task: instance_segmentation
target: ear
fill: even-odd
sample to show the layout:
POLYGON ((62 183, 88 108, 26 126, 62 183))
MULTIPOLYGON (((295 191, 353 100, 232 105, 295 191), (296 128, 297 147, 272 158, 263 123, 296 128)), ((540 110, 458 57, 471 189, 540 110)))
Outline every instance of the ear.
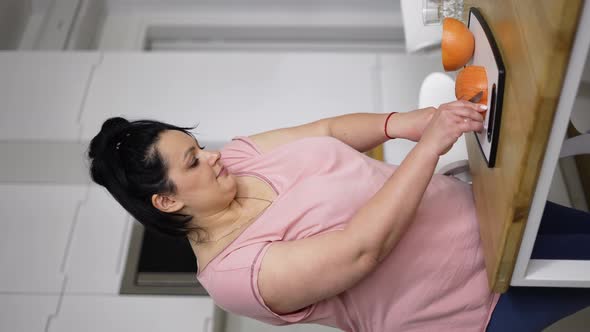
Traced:
POLYGON ((154 194, 151 199, 153 206, 159 210, 163 212, 171 213, 176 212, 180 210, 184 207, 183 203, 169 196, 165 195, 158 194, 154 194))

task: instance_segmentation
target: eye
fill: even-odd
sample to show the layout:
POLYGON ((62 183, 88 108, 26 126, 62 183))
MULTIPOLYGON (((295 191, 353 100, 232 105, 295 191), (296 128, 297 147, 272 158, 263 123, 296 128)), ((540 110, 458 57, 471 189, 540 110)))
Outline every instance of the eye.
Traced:
MULTIPOLYGON (((196 153, 195 156, 189 167, 189 168, 193 168, 197 166, 198 166, 199 162, 199 160, 196 156, 196 153)), ((202 146, 198 145, 199 149, 203 150, 204 148, 205 150, 206 146, 202 146)))
POLYGON ((199 162, 199 159, 195 157, 190 166, 190 168, 194 168, 194 167, 198 166, 199 162))
POLYGON ((193 161, 191 163, 190 168, 194 168, 194 167, 198 166, 199 162, 199 158, 198 158, 196 153, 195 152, 193 159, 193 161))

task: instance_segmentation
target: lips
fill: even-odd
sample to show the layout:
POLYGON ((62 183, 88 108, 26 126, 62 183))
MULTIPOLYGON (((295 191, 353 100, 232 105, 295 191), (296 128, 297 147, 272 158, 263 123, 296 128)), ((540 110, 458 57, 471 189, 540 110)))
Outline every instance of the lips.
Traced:
POLYGON ((216 178, 217 178, 222 175, 222 174, 225 170, 225 167, 222 166, 216 178))

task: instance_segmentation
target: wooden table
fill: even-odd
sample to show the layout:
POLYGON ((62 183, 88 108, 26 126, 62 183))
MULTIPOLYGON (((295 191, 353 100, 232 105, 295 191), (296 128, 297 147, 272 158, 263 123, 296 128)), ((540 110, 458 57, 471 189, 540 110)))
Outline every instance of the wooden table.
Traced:
MULTIPOLYGON (((569 58, 575 53, 588 52, 588 38, 577 34, 578 22, 588 24, 588 11, 581 0, 465 0, 465 19, 471 7, 478 7, 491 29, 502 55, 506 69, 506 84, 498 148, 495 168, 488 168, 473 134, 467 136, 470 169, 472 173, 474 192, 487 270, 491 289, 497 292, 505 292, 510 285, 565 286, 590 287, 590 262, 581 262, 587 265, 570 267, 582 271, 583 275, 572 281, 553 272, 535 279, 530 274, 535 272, 535 263, 547 264, 529 259, 544 205, 555 166, 565 131, 571 110, 577 87, 575 78, 579 83, 581 73, 569 73, 575 64, 580 72, 582 67, 569 58), (574 44, 583 51, 571 50, 574 44), (520 262, 515 271, 518 256, 520 262)), ((561 261, 547 263, 559 265, 561 261)))

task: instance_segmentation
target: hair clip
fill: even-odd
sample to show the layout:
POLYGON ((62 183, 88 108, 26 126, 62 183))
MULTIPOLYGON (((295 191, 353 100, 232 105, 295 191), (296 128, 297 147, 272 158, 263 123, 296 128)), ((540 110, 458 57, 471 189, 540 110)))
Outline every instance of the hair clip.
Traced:
MULTIPOLYGON (((120 141, 116 143, 116 145, 115 149, 118 150, 119 150, 120 146, 123 141, 123 139, 120 140, 120 141)), ((125 136, 125 138, 130 136, 130 133, 126 133, 125 136)))

